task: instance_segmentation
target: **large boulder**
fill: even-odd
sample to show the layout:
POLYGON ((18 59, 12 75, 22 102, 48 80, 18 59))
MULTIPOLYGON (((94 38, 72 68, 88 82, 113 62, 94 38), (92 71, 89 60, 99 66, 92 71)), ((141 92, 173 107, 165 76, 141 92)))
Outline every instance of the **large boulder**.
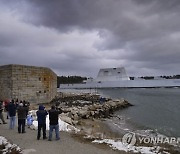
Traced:
POLYGON ((77 115, 79 114, 74 114, 72 117, 72 119, 77 121, 78 120, 81 118, 77 115))
POLYGON ((80 116, 82 118, 87 118, 88 111, 83 109, 78 111, 78 116, 80 116))
POLYGON ((67 116, 62 116, 61 114, 60 118, 61 120, 71 125, 72 125, 72 119, 71 118, 67 116))

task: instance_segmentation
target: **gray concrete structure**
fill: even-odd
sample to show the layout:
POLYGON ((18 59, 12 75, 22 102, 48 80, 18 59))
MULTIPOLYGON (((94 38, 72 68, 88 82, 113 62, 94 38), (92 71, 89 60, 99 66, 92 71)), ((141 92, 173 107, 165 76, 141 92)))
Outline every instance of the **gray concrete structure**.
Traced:
POLYGON ((30 102, 31 103, 45 103, 50 101, 55 97, 57 90, 57 76, 50 68, 32 66, 18 65, 11 64, 9 65, 0 66, 0 99, 4 100, 9 99, 14 99, 18 98, 20 100, 25 100, 30 102))

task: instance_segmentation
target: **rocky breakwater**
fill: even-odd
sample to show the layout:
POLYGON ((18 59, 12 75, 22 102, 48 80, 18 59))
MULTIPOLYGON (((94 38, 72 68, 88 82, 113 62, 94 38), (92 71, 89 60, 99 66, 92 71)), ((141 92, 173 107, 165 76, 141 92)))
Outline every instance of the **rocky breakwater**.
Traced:
POLYGON ((70 94, 72 95, 62 94, 58 96, 60 97, 55 97, 57 98, 51 102, 57 105, 57 103, 63 112, 61 115, 61 119, 66 122, 72 125, 81 125, 81 120, 84 119, 98 119, 110 117, 113 113, 113 112, 126 107, 132 106, 129 102, 123 99, 119 99, 113 100, 109 98, 101 98, 100 95, 95 94, 91 94, 87 93, 89 94, 70 94))

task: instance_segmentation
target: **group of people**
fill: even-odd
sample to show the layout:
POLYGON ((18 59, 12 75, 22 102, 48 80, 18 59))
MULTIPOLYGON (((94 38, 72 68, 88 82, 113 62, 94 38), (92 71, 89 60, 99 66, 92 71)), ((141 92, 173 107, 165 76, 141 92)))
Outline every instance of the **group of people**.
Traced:
POLYGON ((59 120, 59 114, 63 113, 62 112, 60 108, 59 109, 54 106, 55 105, 51 106, 51 108, 48 112, 46 111, 44 106, 43 105, 39 105, 39 110, 36 112, 38 124, 38 127, 37 140, 39 140, 41 136, 41 130, 43 133, 43 139, 47 139, 46 132, 46 117, 49 113, 49 136, 48 140, 51 141, 52 139, 52 134, 53 130, 55 130, 56 138, 56 140, 59 140, 60 139, 59 128, 58 118, 59 120))
MULTIPOLYGON (((28 115, 29 107, 30 106, 29 102, 23 101, 18 101, 18 98, 16 101, 12 100, 10 102, 6 101, 4 103, 5 110, 7 113, 7 119, 10 119, 9 123, 9 127, 10 129, 14 129, 16 120, 16 114, 17 112, 18 122, 18 133, 25 133, 25 127, 27 115, 28 115)), ((3 103, 4 102, 0 101, 0 106, 1 112, 0 116, 3 123, 3 124, 7 124, 6 123, 3 116, 3 103)))
MULTIPOLYGON (((14 129, 16 120, 16 114, 17 112, 18 122, 18 133, 26 133, 25 129, 26 121, 27 119, 27 124, 28 126, 32 125, 33 120, 32 115, 28 115, 30 103, 29 103, 25 101, 20 101, 19 103, 18 99, 15 101, 13 100, 7 103, 8 102, 4 102, 0 101, 0 119, 2 120, 3 124, 7 124, 5 120, 4 121, 3 112, 2 114, 4 107, 7 114, 7 119, 9 119, 9 129, 14 129)), ((42 132, 43 139, 47 139, 46 132, 46 117, 49 113, 49 135, 48 140, 51 141, 52 139, 52 134, 54 129, 55 131, 56 136, 56 140, 60 140, 59 128, 59 124, 58 122, 59 118, 59 114, 63 113, 62 112, 61 109, 56 106, 53 105, 49 111, 47 111, 43 105, 39 105, 39 108, 37 112, 36 112, 38 124, 38 128, 37 139, 38 141, 41 137, 41 130, 42 132)))

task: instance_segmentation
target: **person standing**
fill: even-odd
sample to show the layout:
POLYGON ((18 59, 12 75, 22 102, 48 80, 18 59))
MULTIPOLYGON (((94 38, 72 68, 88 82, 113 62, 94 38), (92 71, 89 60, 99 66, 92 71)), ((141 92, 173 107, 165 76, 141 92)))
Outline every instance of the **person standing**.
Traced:
POLYGON ((39 140, 41 136, 41 129, 43 132, 43 139, 47 139, 46 134, 46 117, 48 114, 48 112, 46 111, 44 106, 43 105, 39 105, 39 109, 36 113, 38 122, 38 129, 37 140, 39 140))
POLYGON ((56 110, 55 106, 53 106, 55 105, 51 106, 51 110, 49 110, 49 119, 50 123, 49 130, 49 139, 47 140, 51 141, 52 139, 52 134, 54 129, 55 129, 56 139, 57 140, 61 139, 60 138, 59 129, 59 124, 58 120, 59 118, 59 114, 63 113, 62 112, 61 109, 56 110))
POLYGON ((17 109, 18 117, 18 133, 25 133, 25 125, 27 114, 28 108, 26 106, 25 107, 21 101, 17 109))
MULTIPOLYGON (((2 120, 3 124, 7 124, 4 119, 3 114, 3 101, 0 100, 0 119, 2 120)), ((0 124, 1 124, 1 123, 0 122, 0 124)))
POLYGON ((10 123, 9 127, 10 129, 14 129, 15 125, 16 115, 16 106, 14 102, 14 100, 13 100, 9 103, 8 107, 8 111, 10 119, 10 123))
POLYGON ((9 102, 8 100, 5 100, 4 104, 6 113, 7 113, 7 119, 9 119, 9 114, 8 110, 9 102))
POLYGON ((18 108, 19 104, 19 102, 17 98, 15 102, 16 108, 18 108))

